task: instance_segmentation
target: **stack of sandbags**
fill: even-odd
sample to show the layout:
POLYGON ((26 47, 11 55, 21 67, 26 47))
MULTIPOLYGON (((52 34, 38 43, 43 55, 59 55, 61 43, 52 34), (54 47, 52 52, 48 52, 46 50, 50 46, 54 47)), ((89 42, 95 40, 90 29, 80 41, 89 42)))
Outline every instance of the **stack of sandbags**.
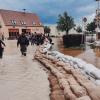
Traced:
POLYGON ((87 91, 90 97, 94 100, 100 100, 100 87, 95 85, 95 84, 90 81, 84 76, 79 72, 75 70, 76 71, 72 71, 73 76, 77 79, 77 80, 87 91))
POLYGON ((52 75, 49 75, 49 78, 48 78, 50 82, 51 92, 50 96, 51 100, 65 100, 65 99, 63 91, 60 87, 56 77, 52 75))
POLYGON ((63 56, 65 55, 61 54, 60 54, 56 52, 54 53, 53 51, 53 56, 51 55, 47 56, 49 55, 39 54, 38 59, 44 66, 45 64, 45 67, 49 69, 52 74, 56 77, 57 81, 56 83, 55 79, 50 81, 53 85, 52 86, 54 91, 54 89, 56 90, 52 93, 53 95, 52 96, 53 100, 56 100, 54 99, 56 95, 59 96, 55 98, 57 98, 60 96, 56 94, 58 94, 62 95, 62 92, 64 92, 62 97, 64 97, 65 95, 66 100, 68 99, 69 100, 92 100, 90 99, 95 100, 100 100, 100 87, 95 85, 92 81, 91 81, 83 74, 82 73, 80 70, 81 70, 87 73, 92 76, 92 75, 96 77, 95 78, 99 80, 99 72, 97 73, 92 73, 95 71, 99 71, 91 65, 83 62, 82 64, 81 63, 82 62, 81 59, 79 64, 77 61, 80 61, 78 60, 73 60, 73 57, 69 57, 67 58, 63 56), (59 85, 62 90, 59 90, 59 93, 56 89, 58 89, 59 85), (67 59, 70 63, 66 62, 63 61, 67 59), (77 65, 75 69, 74 64, 76 64, 77 65), (78 67, 79 69, 76 68, 78 67), (83 64, 84 63, 84 65, 82 65, 83 64), (82 67, 79 67, 80 66, 82 67))

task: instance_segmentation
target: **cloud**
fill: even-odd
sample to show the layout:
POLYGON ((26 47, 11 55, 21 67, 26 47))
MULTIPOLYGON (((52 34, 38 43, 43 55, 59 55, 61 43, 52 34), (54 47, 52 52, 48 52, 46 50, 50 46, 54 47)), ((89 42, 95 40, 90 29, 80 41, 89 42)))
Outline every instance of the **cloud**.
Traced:
POLYGON ((96 14, 94 13, 91 14, 86 16, 88 22, 94 21, 92 20, 94 19, 96 14))
POLYGON ((77 8, 77 12, 80 13, 91 13, 95 12, 96 6, 97 5, 92 4, 90 5, 82 6, 77 8))
POLYGON ((89 0, 2 0, 4 1, 0 0, 1 4, 0 2, 0 8, 3 9, 19 10, 21 11, 24 8, 28 10, 26 11, 33 12, 37 13, 40 17, 43 23, 45 23, 49 24, 54 23, 54 25, 57 21, 58 15, 64 13, 62 12, 67 11, 69 15, 70 15, 75 18, 75 21, 77 24, 80 18, 80 21, 83 16, 87 16, 90 17, 91 20, 91 16, 94 12, 95 14, 95 11, 96 5, 94 0, 93 1, 89 0))

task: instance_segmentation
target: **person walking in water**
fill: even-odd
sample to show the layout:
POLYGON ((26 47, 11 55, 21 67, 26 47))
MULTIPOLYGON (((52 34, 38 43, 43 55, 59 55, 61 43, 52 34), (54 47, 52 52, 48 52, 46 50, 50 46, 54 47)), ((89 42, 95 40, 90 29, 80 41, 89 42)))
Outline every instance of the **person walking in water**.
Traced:
POLYGON ((22 33, 21 36, 19 36, 17 43, 17 48, 20 44, 20 50, 22 55, 26 56, 27 48, 28 44, 29 46, 29 41, 25 35, 25 33, 22 33))
POLYGON ((4 47, 2 47, 6 45, 5 44, 2 40, 1 38, 0 40, 0 59, 2 59, 3 55, 4 47))

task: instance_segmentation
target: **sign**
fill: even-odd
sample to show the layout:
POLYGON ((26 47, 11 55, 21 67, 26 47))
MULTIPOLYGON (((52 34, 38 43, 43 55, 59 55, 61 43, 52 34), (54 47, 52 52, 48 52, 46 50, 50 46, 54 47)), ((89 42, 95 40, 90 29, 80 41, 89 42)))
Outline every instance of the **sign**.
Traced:
POLYGON ((85 16, 83 19, 84 22, 87 22, 87 18, 85 16))
POLYGON ((9 32, 19 32, 19 29, 9 29, 9 32))

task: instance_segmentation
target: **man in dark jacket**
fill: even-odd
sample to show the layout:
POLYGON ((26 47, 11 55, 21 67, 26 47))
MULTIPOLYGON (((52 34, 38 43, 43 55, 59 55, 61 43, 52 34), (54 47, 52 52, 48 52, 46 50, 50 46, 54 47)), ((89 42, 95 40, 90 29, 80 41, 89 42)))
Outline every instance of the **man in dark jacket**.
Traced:
POLYGON ((0 38, 0 59, 2 59, 4 48, 2 47, 6 45, 5 44, 0 38))
POLYGON ((21 45, 20 46, 20 50, 22 54, 22 55, 26 56, 27 48, 28 44, 29 46, 29 41, 25 35, 25 33, 22 33, 21 36, 20 35, 17 42, 17 46, 21 45))

